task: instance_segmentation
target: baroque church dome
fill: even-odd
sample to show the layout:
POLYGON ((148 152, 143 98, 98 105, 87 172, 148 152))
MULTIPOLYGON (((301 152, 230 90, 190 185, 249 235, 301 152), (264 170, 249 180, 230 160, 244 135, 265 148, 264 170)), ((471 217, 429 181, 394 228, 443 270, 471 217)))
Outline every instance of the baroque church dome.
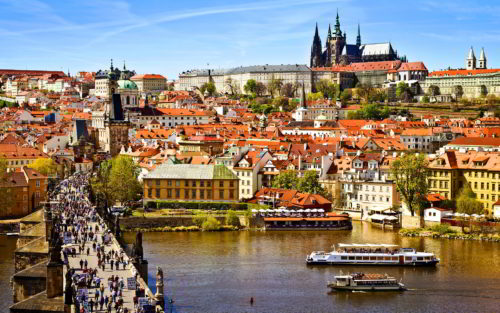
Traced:
POLYGON ((119 89, 137 90, 138 88, 136 84, 132 81, 128 80, 123 80, 121 79, 117 81, 117 82, 119 89))

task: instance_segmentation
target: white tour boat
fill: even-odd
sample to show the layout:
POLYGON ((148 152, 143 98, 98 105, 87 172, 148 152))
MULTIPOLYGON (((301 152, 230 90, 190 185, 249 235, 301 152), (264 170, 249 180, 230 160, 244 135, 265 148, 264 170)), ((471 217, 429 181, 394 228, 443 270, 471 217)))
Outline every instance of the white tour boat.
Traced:
POLYGON ((342 275, 334 276, 334 282, 328 282, 328 287, 336 291, 402 291, 406 290, 405 285, 397 281, 394 277, 391 277, 386 274, 374 274, 356 273, 346 275, 342 275))
POLYGON ((381 265, 404 266, 435 266, 439 261, 433 253, 423 252, 418 252, 412 248, 401 248, 397 245, 383 244, 341 244, 337 244, 337 249, 333 246, 334 250, 331 252, 317 251, 312 253, 306 257, 307 264, 326 265, 381 265))

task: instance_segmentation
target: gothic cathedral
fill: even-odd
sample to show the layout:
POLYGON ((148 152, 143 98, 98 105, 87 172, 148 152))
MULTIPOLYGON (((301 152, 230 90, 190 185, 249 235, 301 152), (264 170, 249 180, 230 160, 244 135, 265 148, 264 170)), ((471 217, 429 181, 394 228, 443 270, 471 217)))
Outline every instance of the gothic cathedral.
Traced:
POLYGON ((311 50, 310 67, 327 67, 347 65, 351 63, 364 62, 391 61, 399 60, 397 51, 393 49, 391 43, 362 44, 361 41, 360 27, 358 23, 358 32, 356 40, 356 44, 347 44, 347 37, 346 33, 341 31, 338 11, 337 13, 335 26, 333 34, 329 25, 325 48, 323 50, 317 23, 315 33, 311 50))

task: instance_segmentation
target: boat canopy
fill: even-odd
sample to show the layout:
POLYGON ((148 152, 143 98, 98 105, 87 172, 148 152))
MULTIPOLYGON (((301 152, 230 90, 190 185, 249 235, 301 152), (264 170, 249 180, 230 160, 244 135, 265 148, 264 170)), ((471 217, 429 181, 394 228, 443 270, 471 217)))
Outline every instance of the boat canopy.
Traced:
POLYGON ((350 244, 339 243, 338 246, 340 248, 386 248, 397 247, 400 245, 386 244, 358 244, 354 243, 350 244))

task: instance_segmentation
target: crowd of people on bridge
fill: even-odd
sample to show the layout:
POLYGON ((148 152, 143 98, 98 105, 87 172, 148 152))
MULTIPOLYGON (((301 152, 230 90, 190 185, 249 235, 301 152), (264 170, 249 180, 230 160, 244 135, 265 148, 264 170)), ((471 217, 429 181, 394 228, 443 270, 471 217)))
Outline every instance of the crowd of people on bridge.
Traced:
POLYGON ((72 280, 74 303, 78 312, 115 312, 122 313, 143 312, 143 308, 138 306, 137 299, 144 294, 144 289, 137 286, 132 300, 127 302, 124 298, 124 293, 127 288, 127 278, 134 277, 136 282, 138 274, 134 267, 130 267, 128 258, 119 245, 113 244, 111 232, 89 200, 87 188, 90 174, 76 174, 61 182, 55 189, 52 197, 57 201, 52 203, 52 211, 59 214, 63 244, 62 252, 65 266, 72 280))

